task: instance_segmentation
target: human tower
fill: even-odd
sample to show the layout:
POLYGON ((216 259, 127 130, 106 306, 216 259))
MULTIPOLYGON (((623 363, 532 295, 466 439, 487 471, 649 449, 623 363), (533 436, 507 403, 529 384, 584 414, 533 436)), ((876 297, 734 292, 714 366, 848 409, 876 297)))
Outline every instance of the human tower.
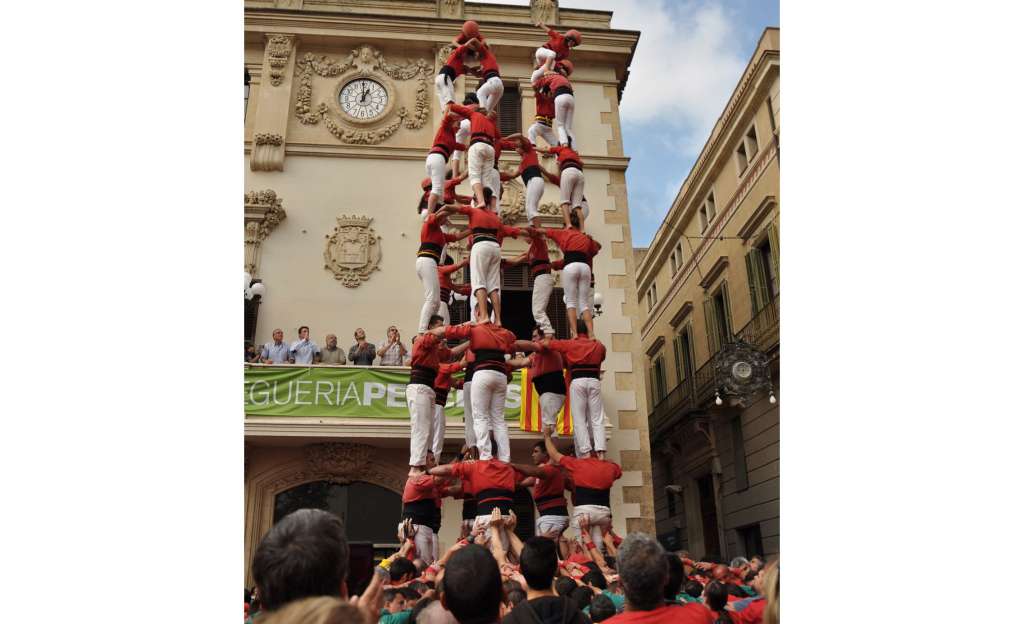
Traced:
POLYGON ((531 80, 535 89, 537 116, 527 132, 502 136, 495 120, 504 89, 498 61, 476 21, 466 21, 434 83, 443 115, 425 162, 424 193, 417 209, 423 221, 415 269, 425 291, 413 350, 407 398, 411 421, 409 476, 403 496, 403 520, 399 532, 414 533, 418 555, 429 563, 436 555, 442 497, 449 495, 464 499, 463 533, 490 525, 492 512, 508 517, 516 485, 534 483, 534 497, 546 512, 545 533, 557 537, 569 524, 563 493, 565 476, 548 462, 584 470, 576 478, 576 509, 593 512, 582 522, 584 527, 611 523, 607 491, 621 472, 616 464, 604 460, 606 446, 599 378, 606 347, 594 337, 592 260, 602 246, 584 231, 589 211, 584 195, 583 163, 573 129, 575 101, 570 78, 574 69, 570 52, 582 42, 582 34, 574 28, 562 33, 539 24, 549 38, 537 51, 531 80), (504 403, 512 370, 529 366, 539 401, 546 444, 550 445, 558 412, 566 400, 565 367, 571 376, 568 392, 573 421, 575 458, 562 456, 552 445, 543 451, 548 470, 526 466, 512 467, 504 403), (502 325, 500 278, 503 265, 528 263, 533 280, 532 311, 536 326, 532 340, 520 340, 502 325), (463 388, 466 418, 463 461, 437 467, 444 441, 444 405, 451 387, 463 388), (527 228, 504 225, 498 212, 503 182, 519 176, 526 190, 527 228), (558 340, 546 311, 554 286, 553 270, 561 270, 571 340, 558 340), (547 181, 559 187, 563 228, 541 228, 538 207, 547 181), (471 297, 473 313, 470 322, 451 327, 449 306, 454 297, 471 297), (508 263, 500 257, 503 240, 507 237, 529 237, 528 252, 508 263), (454 81, 463 75, 479 77, 479 87, 459 104, 454 101, 454 81), (468 238, 470 258, 457 264, 445 253, 446 244, 468 238), (510 176, 497 169, 502 150, 513 150, 521 156, 518 170, 510 176), (558 173, 548 172, 539 162, 541 152, 557 157, 558 173), (447 220, 453 213, 468 216, 468 228, 458 231, 447 220), (470 284, 455 284, 451 277, 469 263, 470 284), (551 261, 545 239, 552 239, 562 252, 562 259, 551 261), (468 177, 472 196, 457 195, 456 186, 468 177), (465 369, 464 381, 453 380, 452 375, 465 369), (450 349, 446 340, 466 341, 450 349), (514 358, 517 352, 531 353, 528 358, 514 358))

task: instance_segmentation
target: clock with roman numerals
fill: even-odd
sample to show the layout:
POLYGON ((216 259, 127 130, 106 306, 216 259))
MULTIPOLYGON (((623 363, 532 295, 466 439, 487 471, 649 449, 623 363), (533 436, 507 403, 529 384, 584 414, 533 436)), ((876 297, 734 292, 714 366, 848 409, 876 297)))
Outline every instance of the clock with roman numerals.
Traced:
POLYGON ((366 78, 357 78, 344 85, 339 93, 339 103, 342 109, 346 114, 359 121, 369 121, 379 118, 384 112, 388 103, 388 91, 382 84, 374 80, 366 78))

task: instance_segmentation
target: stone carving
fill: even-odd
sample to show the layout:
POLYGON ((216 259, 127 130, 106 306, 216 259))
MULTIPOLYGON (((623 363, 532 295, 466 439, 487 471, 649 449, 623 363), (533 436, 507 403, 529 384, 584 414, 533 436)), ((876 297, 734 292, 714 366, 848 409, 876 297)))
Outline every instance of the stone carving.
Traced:
POLYGON ((558 5, 556 0, 531 0, 530 5, 530 9, 531 21, 535 23, 539 22, 543 22, 549 25, 558 23, 558 5))
POLYGON ((294 36, 277 34, 269 36, 266 52, 270 69, 270 81, 273 86, 278 86, 282 84, 284 77, 285 68, 290 57, 294 36))
POLYGON ((462 19, 464 15, 464 4, 463 0, 438 0, 438 16, 442 18, 462 19))
POLYGON ((250 156, 250 170, 255 171, 282 171, 284 158, 284 139, 280 134, 268 133, 256 133, 253 139, 253 146, 250 156))
POLYGON ((347 443, 322 443, 305 446, 306 463, 308 467, 308 474, 312 479, 325 480, 336 483, 347 484, 353 481, 365 481, 386 487, 397 492, 401 492, 404 484, 400 471, 390 471, 374 462, 374 449, 367 445, 347 443))
POLYGON ((426 123, 430 112, 430 84, 428 80, 433 75, 433 68, 424 58, 398 65, 388 62, 381 51, 369 45, 364 45, 352 50, 347 58, 340 63, 322 55, 318 57, 308 52, 298 63, 299 87, 295 111, 300 122, 306 125, 316 125, 322 119, 328 130, 342 142, 357 144, 377 144, 392 136, 402 125, 411 130, 419 129, 426 123), (415 103, 411 111, 405 106, 398 108, 396 120, 388 122, 386 126, 372 130, 358 130, 347 127, 345 123, 332 120, 330 107, 323 101, 313 110, 313 75, 329 78, 337 77, 348 72, 354 72, 352 76, 386 76, 398 81, 418 80, 415 103))
POLYGON ((262 191, 252 191, 244 195, 245 221, 245 270, 255 277, 257 273, 261 244, 280 223, 286 217, 286 213, 282 206, 282 200, 276 195, 275 191, 267 189, 262 191))
POLYGON ((556 202, 547 202, 539 205, 538 210, 539 214, 555 216, 562 216, 560 204, 556 202))
POLYGON ((438 70, 443 67, 447 59, 455 49, 455 45, 451 43, 447 43, 439 48, 436 57, 436 63, 438 70))
MULTIPOLYGON (((525 219, 525 190, 520 181, 513 179, 504 183, 502 195, 499 205, 499 212, 504 223, 508 225, 514 224, 521 219, 525 219)), ((505 173, 514 173, 514 169, 505 173)))
POLYGON ((336 279, 348 288, 355 288, 370 277, 373 271, 379 270, 379 264, 381 257, 380 238, 370 226, 373 218, 343 215, 336 218, 337 224, 333 233, 325 236, 327 240, 324 254, 325 268, 333 272, 336 279))

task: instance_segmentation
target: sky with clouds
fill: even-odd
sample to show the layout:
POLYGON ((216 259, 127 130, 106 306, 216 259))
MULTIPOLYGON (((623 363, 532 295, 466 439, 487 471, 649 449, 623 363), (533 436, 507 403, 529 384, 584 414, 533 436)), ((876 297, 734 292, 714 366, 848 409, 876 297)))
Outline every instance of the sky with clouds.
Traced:
MULTIPOLYGON (((648 246, 700 151, 755 48, 765 26, 779 26, 779 3, 772 0, 561 0, 561 7, 614 11, 611 27, 642 31, 620 107, 625 154, 632 159, 626 174, 634 247, 648 246)), ((529 0, 474 0, 492 3, 528 5, 529 0)))

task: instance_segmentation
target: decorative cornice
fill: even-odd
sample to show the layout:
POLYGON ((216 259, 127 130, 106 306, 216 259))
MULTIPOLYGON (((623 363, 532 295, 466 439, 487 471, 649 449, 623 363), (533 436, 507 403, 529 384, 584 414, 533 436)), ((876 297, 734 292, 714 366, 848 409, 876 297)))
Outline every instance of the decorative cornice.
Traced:
POLYGON ((686 301, 671 319, 670 324, 674 329, 678 328, 686 318, 693 310, 693 301, 686 301))
POLYGON ((273 34, 267 36, 267 57, 270 68, 270 81, 273 86, 279 86, 282 84, 287 63, 290 57, 294 41, 294 35, 288 34, 273 34))
POLYGON ((283 144, 283 139, 282 135, 273 133, 256 133, 254 136, 254 144, 258 146, 261 145, 270 145, 279 146, 283 144))
POLYGON ((277 196, 275 191, 268 189, 261 191, 251 191, 245 194, 244 198, 245 256, 245 270, 254 276, 258 274, 261 244, 287 215, 282 206, 282 199, 277 196))
POLYGON ((664 345, 666 341, 665 336, 659 336, 652 345, 647 348, 646 353, 649 357, 653 357, 664 345))
POLYGON ((777 204, 777 198, 773 195, 767 195, 761 202, 744 224, 739 229, 737 235, 743 239, 745 244, 756 232, 761 224, 777 204))
POLYGON ((253 143, 254 147, 251 151, 250 162, 250 170, 255 171, 283 171, 284 153, 284 139, 282 135, 274 133, 255 133, 253 143))
POLYGON ((707 290, 729 265, 729 257, 724 255, 719 257, 708 272, 700 282, 701 287, 707 290))

